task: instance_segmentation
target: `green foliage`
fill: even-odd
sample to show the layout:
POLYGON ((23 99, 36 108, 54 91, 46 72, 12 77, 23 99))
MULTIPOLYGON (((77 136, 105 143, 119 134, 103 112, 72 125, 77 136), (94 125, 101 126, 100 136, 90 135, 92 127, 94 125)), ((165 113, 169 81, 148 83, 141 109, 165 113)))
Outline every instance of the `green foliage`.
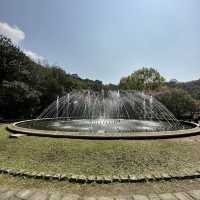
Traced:
MULTIPOLYGON (((89 89, 97 91, 101 91, 102 89, 109 90, 123 89, 128 90, 143 90, 148 92, 159 90, 163 83, 164 79, 159 72, 152 68, 143 68, 134 72, 129 76, 121 79, 119 86, 111 84, 105 85, 99 80, 80 79, 82 78, 68 74, 58 66, 43 65, 33 61, 28 57, 6 37, 0 35, 0 112, 0 118, 34 118, 48 105, 58 96, 62 96, 73 89, 89 89)), ((187 112, 192 112, 197 104, 193 97, 200 101, 200 80, 186 83, 177 83, 167 86, 173 90, 169 90, 160 96, 162 102, 178 117, 187 112), (192 96, 192 97, 186 92, 184 90, 188 91, 192 96), (177 87, 183 90, 176 89, 177 87)))
POLYGON ((157 89, 161 86, 165 79, 161 76, 159 72, 152 68, 143 68, 136 71, 127 77, 122 78, 120 81, 119 86, 121 89, 130 90, 148 91, 157 89))
POLYGON ((158 94, 157 97, 157 98, 178 118, 180 118, 184 116, 185 115, 191 114, 191 113, 196 111, 197 109, 197 101, 186 91, 180 88, 171 88, 158 94))
POLYGON ((10 82, 6 81, 3 81, 1 89, 1 101, 0 103, 2 107, 1 108, 1 113, 6 113, 8 118, 15 118, 16 116, 20 116, 24 118, 28 117, 39 107, 40 99, 40 95, 39 91, 33 89, 23 82, 14 81, 10 82))
POLYGON ((0 108, 1 112, 0 117, 5 118, 26 118, 35 117, 48 105, 58 96, 62 96, 68 92, 74 89, 89 89, 96 90, 100 91, 103 87, 102 82, 98 80, 94 81, 87 79, 84 80, 80 78, 78 78, 66 73, 64 70, 57 66, 45 66, 41 64, 37 63, 33 61, 28 57, 17 47, 11 42, 11 40, 1 35, 0 36, 0 108))
POLYGON ((190 93, 195 99, 200 100, 200 78, 199 80, 187 82, 185 83, 181 83, 177 84, 177 86, 182 88, 190 93))

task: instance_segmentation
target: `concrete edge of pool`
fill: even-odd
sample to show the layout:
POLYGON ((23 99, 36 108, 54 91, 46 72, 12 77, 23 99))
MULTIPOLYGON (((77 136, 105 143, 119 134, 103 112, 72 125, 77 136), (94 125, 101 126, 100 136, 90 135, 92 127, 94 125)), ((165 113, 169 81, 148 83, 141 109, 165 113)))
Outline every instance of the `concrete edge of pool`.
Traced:
POLYGON ((27 128, 23 128, 18 126, 21 122, 22 123, 33 121, 38 121, 38 119, 31 119, 33 120, 28 120, 16 122, 8 125, 7 128, 10 132, 18 134, 23 134, 29 136, 51 137, 56 138, 63 138, 80 139, 101 140, 148 140, 153 139, 151 140, 158 139, 167 139, 174 138, 187 137, 191 136, 200 135, 200 127, 198 124, 191 122, 182 121, 180 122, 184 124, 193 127, 189 129, 176 130, 172 131, 142 132, 136 132, 135 131, 133 135, 123 135, 115 136, 107 135, 109 136, 101 135, 80 135, 79 136, 80 132, 72 132, 60 131, 44 130, 40 130, 27 128))

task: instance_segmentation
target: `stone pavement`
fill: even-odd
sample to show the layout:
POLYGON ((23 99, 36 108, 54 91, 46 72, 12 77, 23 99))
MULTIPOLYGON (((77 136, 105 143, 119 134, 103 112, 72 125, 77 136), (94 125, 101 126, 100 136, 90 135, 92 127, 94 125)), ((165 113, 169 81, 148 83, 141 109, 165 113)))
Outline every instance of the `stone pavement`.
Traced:
POLYGON ((182 192, 169 193, 155 194, 150 194, 144 195, 138 194, 123 196, 97 196, 99 197, 91 196, 83 196, 61 192, 50 192, 38 190, 30 189, 11 189, 13 190, 4 187, 0 187, 0 200, 200 200, 200 190, 193 190, 182 192))

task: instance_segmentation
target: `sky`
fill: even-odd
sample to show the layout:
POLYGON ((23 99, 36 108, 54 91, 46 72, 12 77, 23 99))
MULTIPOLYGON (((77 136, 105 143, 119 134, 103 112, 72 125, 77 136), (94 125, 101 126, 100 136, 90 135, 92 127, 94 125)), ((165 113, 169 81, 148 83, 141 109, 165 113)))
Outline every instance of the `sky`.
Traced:
POLYGON ((51 64, 59 65, 66 70, 67 73, 76 73, 85 78, 96 79, 101 80, 105 83, 118 83, 121 77, 127 76, 136 70, 142 67, 152 67, 156 69, 168 80, 175 78, 179 81, 186 81, 200 79, 200 0, 59 0, 55 1, 51 0, 0 0, 0 33, 10 37, 14 43, 18 45, 30 58, 37 60, 46 60, 51 64))

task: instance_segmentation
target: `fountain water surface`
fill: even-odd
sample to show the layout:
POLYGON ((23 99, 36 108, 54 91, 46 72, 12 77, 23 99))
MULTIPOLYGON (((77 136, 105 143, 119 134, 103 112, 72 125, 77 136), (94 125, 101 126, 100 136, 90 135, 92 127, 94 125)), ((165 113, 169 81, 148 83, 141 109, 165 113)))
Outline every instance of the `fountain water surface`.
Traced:
POLYGON ((144 92, 126 91, 107 91, 95 92, 88 90, 82 91, 74 91, 69 93, 62 97, 59 97, 51 104, 39 115, 37 123, 36 122, 31 125, 36 129, 57 130, 62 130, 70 132, 90 132, 98 134, 110 132, 116 133, 145 131, 151 131, 174 130, 182 128, 180 123, 168 109, 152 96, 142 93, 144 92))

